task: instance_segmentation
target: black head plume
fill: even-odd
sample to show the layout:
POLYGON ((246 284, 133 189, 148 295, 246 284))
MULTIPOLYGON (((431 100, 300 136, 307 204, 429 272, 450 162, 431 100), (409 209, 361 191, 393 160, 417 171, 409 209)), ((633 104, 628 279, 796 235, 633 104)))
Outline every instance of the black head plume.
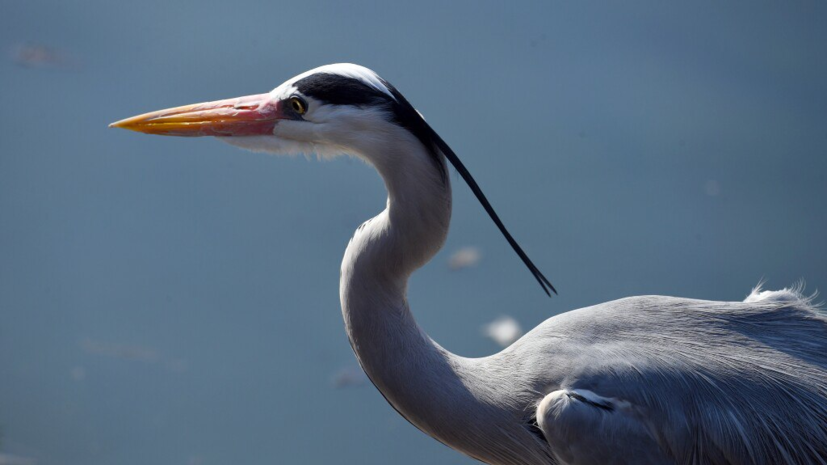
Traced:
POLYGON ((439 155, 440 151, 460 174, 513 249, 532 273, 547 295, 551 296, 551 292, 557 293, 556 289, 528 257, 506 228, 474 179, 455 153, 421 116, 400 92, 388 82, 379 78, 391 95, 356 78, 326 72, 313 74, 295 83, 296 87, 305 94, 329 103, 362 107, 381 106, 388 110, 395 123, 409 130, 428 150, 436 167, 445 179, 447 175, 439 155))
MULTIPOLYGON (((398 90, 388 83, 383 81, 396 99, 396 105, 392 105, 394 117, 398 123, 407 128, 428 148, 433 151, 438 150, 443 154, 459 173, 505 238, 533 275, 547 295, 551 296, 551 292, 557 294, 556 290, 550 282, 534 264, 511 235, 470 173, 455 153, 447 144, 430 126, 419 114, 398 90)), ((438 163, 439 169, 443 170, 442 163, 438 163)))
POLYGON ((513 249, 522 260, 546 293, 547 295, 551 296, 550 291, 557 295, 556 289, 534 264, 522 249, 506 228, 478 185, 468 170, 453 151, 435 131, 426 123, 431 133, 433 141, 458 172, 468 185, 474 194, 513 249))

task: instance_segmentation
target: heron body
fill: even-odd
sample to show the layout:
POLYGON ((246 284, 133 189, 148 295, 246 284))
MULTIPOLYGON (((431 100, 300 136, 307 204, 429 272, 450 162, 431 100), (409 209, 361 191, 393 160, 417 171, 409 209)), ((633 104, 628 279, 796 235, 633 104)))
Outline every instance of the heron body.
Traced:
POLYGON ((358 228, 347 247, 341 267, 340 296, 346 332, 362 368, 392 406, 421 431, 469 456, 490 464, 726 464, 827 463, 827 320, 796 288, 773 292, 756 290, 744 302, 716 302, 656 296, 631 297, 551 317, 500 353, 484 358, 466 358, 448 352, 427 336, 415 322, 407 301, 407 282, 412 273, 429 261, 445 242, 451 217, 451 189, 447 163, 453 164, 545 291, 554 289, 506 230, 472 177, 447 145, 395 88, 370 70, 356 65, 340 64, 317 68, 291 79, 269 93, 154 112, 118 122, 114 126, 157 134, 186 136, 211 135, 245 148, 279 154, 308 153, 330 156, 344 153, 360 157, 378 170, 388 191, 387 208, 358 228))

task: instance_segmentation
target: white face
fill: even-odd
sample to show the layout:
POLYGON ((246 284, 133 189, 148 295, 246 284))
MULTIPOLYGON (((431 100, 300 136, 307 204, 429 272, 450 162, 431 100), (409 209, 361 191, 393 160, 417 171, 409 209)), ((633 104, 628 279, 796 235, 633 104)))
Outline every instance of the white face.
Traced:
POLYGON ((321 100, 302 92, 302 81, 314 75, 325 74, 354 79, 394 100, 394 96, 382 80, 372 71, 364 67, 352 64, 335 64, 320 67, 295 76, 277 87, 269 93, 270 102, 279 102, 295 113, 296 119, 280 119, 275 126, 271 135, 236 137, 221 137, 223 141, 252 151, 283 155, 315 154, 322 158, 328 158, 343 154, 355 155, 369 158, 365 149, 368 144, 377 142, 378 138, 390 131, 397 132, 399 128, 388 122, 388 113, 383 108, 332 103, 321 100))
POLYGON ((292 78, 268 93, 182 106, 148 113, 116 122, 112 126, 153 134, 173 136, 213 136, 233 145, 250 150, 275 154, 315 154, 324 158, 342 154, 357 155, 378 168, 396 169, 408 160, 401 154, 415 154, 427 159, 444 175, 443 162, 434 150, 433 132, 404 98, 391 86, 369 69, 354 64, 338 64, 320 67, 292 78))

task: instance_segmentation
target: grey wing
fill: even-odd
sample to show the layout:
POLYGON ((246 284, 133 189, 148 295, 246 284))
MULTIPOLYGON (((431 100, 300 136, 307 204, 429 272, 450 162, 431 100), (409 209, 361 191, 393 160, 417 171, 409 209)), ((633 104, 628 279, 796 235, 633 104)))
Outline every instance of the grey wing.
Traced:
POLYGON ((565 465, 620 464, 700 464, 723 465, 748 464, 827 464, 827 394, 798 383, 794 378, 802 373, 791 372, 787 379, 755 380, 747 378, 755 373, 735 374, 729 379, 698 367, 692 370, 697 376, 675 372, 673 376, 643 371, 638 379, 619 365, 615 365, 596 381, 586 375, 569 387, 549 393, 537 407, 537 423, 558 460, 565 465))
POLYGON ((542 400, 537 409, 537 423, 549 443, 556 458, 563 465, 623 465, 627 464, 654 465, 675 463, 663 450, 632 404, 622 400, 603 397, 589 390, 564 389, 551 392, 542 400))
POLYGON ((745 304, 705 302, 655 297, 614 302, 610 313, 584 313, 577 332, 585 334, 586 322, 592 330, 588 341, 580 340, 568 353, 570 362, 564 379, 542 401, 537 411, 537 422, 562 464, 585 465, 601 463, 760 464, 827 464, 827 321, 803 299, 749 301, 745 304))

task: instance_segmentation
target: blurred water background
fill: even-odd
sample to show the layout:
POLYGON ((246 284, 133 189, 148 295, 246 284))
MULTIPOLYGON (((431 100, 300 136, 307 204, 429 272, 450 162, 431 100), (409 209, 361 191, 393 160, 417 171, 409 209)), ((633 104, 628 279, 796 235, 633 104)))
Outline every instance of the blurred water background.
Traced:
POLYGON ((106 128, 110 122, 150 110, 267 91, 295 74, 331 62, 355 62, 371 67, 397 86, 461 156, 523 247, 561 292, 548 300, 457 176, 452 232, 444 250, 412 279, 410 301, 421 324, 442 346, 465 356, 482 356, 500 349, 480 328, 504 314, 528 328, 563 311, 631 295, 658 294, 740 301, 761 278, 773 289, 806 279, 810 291, 827 286, 827 5, 720 2, 663 3, 451 2, 110 1, 4 0, 0 6, 0 291, 0 464, 85 465, 331 463, 376 464, 473 463, 409 426, 358 373, 342 327, 338 297, 339 261, 353 229, 385 206, 381 179, 363 163, 349 159, 321 162, 246 153, 214 140, 152 137, 106 128), (450 255, 470 247, 478 252, 471 265, 453 266, 450 255))

